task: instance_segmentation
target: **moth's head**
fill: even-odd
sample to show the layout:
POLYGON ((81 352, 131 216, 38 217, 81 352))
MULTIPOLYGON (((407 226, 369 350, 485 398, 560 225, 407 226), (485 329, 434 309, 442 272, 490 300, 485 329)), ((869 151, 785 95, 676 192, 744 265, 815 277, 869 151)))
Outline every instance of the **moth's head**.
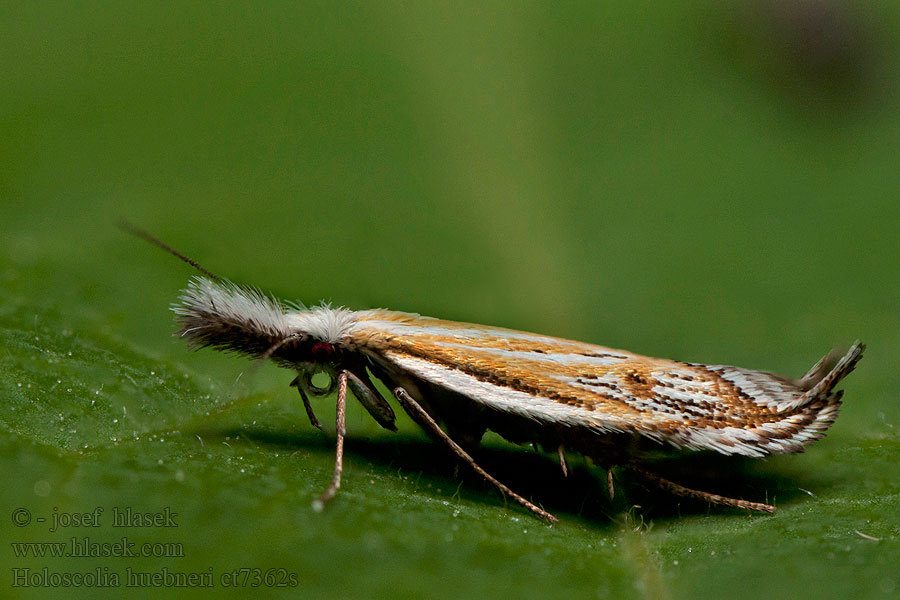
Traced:
POLYGON ((289 367, 303 363, 336 363, 345 348, 347 331, 354 320, 352 311, 321 306, 310 308, 294 308, 254 288, 239 285, 226 280, 216 280, 205 277, 194 277, 172 308, 181 327, 178 333, 193 347, 209 347, 238 353, 257 358, 271 358, 283 366, 289 367))
POLYGON ((283 366, 307 370, 309 365, 336 365, 346 349, 346 342, 350 328, 356 320, 354 312, 341 308, 335 309, 325 306, 309 308, 289 306, 255 288, 239 285, 218 276, 141 228, 125 220, 121 220, 118 225, 126 231, 162 249, 198 270, 202 275, 192 279, 172 308, 181 327, 179 333, 193 347, 209 347, 243 354, 259 359, 271 358, 283 366))
POLYGON ((259 362, 271 358, 282 366, 297 370, 298 376, 290 383, 299 389, 305 407, 313 425, 320 427, 309 404, 307 395, 323 396, 332 392, 338 381, 337 369, 341 369, 343 385, 339 398, 339 406, 348 386, 377 422, 387 429, 396 431, 394 412, 370 382, 363 365, 353 359, 350 331, 358 320, 358 314, 343 308, 333 309, 327 305, 310 308, 290 306, 254 288, 238 285, 218 276, 141 228, 123 219, 119 224, 122 229, 162 249, 195 268, 204 275, 193 278, 172 308, 181 327, 179 333, 193 347, 211 347, 255 357, 259 362), (323 372, 329 376, 329 384, 323 387, 313 383, 313 376, 323 372))

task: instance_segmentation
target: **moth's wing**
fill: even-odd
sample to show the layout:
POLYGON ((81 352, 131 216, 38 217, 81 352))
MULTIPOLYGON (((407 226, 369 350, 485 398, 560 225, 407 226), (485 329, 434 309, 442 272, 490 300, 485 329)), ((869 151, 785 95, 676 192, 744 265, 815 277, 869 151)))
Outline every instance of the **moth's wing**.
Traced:
POLYGON ((830 379, 830 385, 812 389, 771 373, 718 365, 700 365, 653 358, 584 343, 506 329, 439 320, 406 313, 379 310, 359 313, 359 320, 350 331, 351 344, 387 367, 454 391, 488 407, 542 423, 586 428, 597 433, 633 433, 680 448, 750 456, 794 452, 821 436, 836 417, 841 393, 831 391, 835 384, 851 370, 863 348, 856 346, 823 379, 830 379))

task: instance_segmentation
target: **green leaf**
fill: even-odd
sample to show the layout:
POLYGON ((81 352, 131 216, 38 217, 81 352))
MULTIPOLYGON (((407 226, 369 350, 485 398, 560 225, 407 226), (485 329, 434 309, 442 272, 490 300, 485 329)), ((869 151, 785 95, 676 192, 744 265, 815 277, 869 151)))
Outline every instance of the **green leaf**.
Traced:
POLYGON ((798 14, 782 3, 630 3, 433 5, 425 3, 215 5, 124 1, 85 7, 77 3, 6 3, 0 10, 0 464, 0 536, 4 540, 0 598, 212 596, 198 585, 210 578, 217 596, 286 595, 314 598, 887 598, 900 592, 900 370, 899 170, 898 34, 893 4, 803 3, 798 14), (191 273, 184 265, 113 227, 118 217, 127 217, 220 274, 309 305, 323 299, 357 308, 379 306, 572 338, 659 356, 800 374, 832 346, 863 339, 868 354, 844 384, 846 402, 832 431, 805 453, 762 461, 729 461, 703 456, 663 460, 654 467, 684 483, 778 505, 775 515, 761 516, 674 499, 617 470, 615 499, 608 498, 604 471, 571 455, 566 479, 554 457, 489 436, 476 458, 491 474, 561 518, 553 527, 536 519, 460 466, 401 414, 396 435, 380 429, 356 402, 350 403, 343 488, 321 514, 310 507, 331 479, 334 462, 333 398, 315 403, 326 434, 311 428, 287 372, 210 352, 189 353, 175 337, 169 307, 191 273), (33 556, 44 542, 83 547, 104 556, 33 556), (162 524, 114 528, 114 515, 163 514, 162 524), (112 557, 123 538, 157 556, 112 557), (194 573, 192 587, 177 587, 165 575, 194 573))

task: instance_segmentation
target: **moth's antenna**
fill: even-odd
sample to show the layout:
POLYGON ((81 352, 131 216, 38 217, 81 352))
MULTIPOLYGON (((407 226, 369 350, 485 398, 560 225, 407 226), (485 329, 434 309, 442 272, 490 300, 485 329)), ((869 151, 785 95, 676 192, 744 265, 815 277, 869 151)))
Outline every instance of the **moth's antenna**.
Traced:
POLYGON ((125 231, 143 239, 169 253, 173 255, 215 281, 222 281, 222 278, 209 271, 197 262, 174 249, 146 231, 125 219, 119 219, 117 223, 120 228, 125 231))

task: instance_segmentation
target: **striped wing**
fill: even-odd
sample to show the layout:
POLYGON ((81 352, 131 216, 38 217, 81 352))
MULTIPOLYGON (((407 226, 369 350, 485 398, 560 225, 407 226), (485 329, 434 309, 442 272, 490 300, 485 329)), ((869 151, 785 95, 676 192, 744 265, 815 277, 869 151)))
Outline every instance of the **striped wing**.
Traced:
POLYGON ((357 312, 359 319, 349 330, 351 344, 381 362, 496 409, 536 421, 586 427, 600 434, 615 432, 634 433, 681 448, 750 456, 794 452, 821 436, 837 416, 840 394, 830 390, 852 368, 863 349, 858 345, 831 370, 818 379, 831 379, 829 385, 804 386, 770 373, 718 365, 701 365, 647 357, 599 346, 513 330, 440 320, 387 310, 357 312))

